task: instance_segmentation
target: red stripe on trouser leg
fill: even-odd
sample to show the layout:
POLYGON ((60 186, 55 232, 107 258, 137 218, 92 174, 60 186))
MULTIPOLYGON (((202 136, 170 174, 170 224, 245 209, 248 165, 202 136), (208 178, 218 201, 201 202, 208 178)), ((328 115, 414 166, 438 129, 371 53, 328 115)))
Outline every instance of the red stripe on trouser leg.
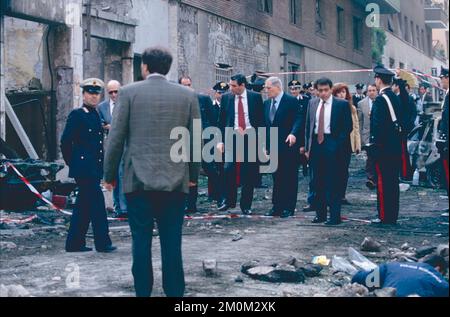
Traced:
POLYGON ((241 168, 241 164, 242 163, 238 162, 236 164, 236 185, 239 186, 240 186, 241 181, 240 178, 241 174, 240 172, 241 168))
POLYGON ((444 159, 442 160, 443 162, 444 168, 446 180, 446 185, 448 189, 449 186, 449 171, 448 160, 444 159))
POLYGON ((377 174, 378 194, 379 198, 380 210, 380 218, 383 222, 385 218, 385 207, 384 194, 383 183, 383 179, 379 163, 376 163, 375 166, 377 174))
POLYGON ((408 158, 407 151, 406 142, 404 141, 402 141, 402 176, 403 178, 407 178, 408 176, 408 161, 407 163, 408 158))

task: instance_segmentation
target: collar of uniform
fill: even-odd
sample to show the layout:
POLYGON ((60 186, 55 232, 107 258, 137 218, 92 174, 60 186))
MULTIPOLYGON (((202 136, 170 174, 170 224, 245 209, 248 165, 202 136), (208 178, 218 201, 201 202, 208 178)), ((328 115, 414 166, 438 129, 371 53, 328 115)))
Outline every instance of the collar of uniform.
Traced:
POLYGON ((91 112, 96 110, 96 108, 94 107, 89 106, 85 104, 83 104, 83 109, 85 109, 85 113, 87 110, 87 112, 91 112))
POLYGON ((387 86, 381 89, 380 90, 379 94, 381 94, 386 90, 390 89, 392 87, 389 86, 387 86))

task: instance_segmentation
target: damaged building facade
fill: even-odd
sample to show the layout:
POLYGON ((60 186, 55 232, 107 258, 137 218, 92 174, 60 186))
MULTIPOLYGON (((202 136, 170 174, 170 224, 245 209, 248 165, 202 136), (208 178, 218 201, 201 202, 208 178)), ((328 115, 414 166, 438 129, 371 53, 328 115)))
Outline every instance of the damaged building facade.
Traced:
MULTIPOLYGON (((249 76, 256 72, 267 73, 283 73, 287 72, 362 69, 371 68, 371 29, 366 23, 368 1, 334 0, 251 0, 247 1, 225 0, 117 0, 113 1, 95 0, 11 0, 2 2, 2 72, 1 89, 7 100, 2 99, 1 137, 24 158, 28 154, 5 113, 5 101, 11 104, 39 157, 46 160, 61 159, 58 142, 70 110, 81 105, 81 93, 79 85, 83 78, 98 77, 106 81, 114 79, 126 84, 140 79, 141 52, 148 46, 161 45, 169 47, 174 55, 174 63, 168 79, 175 81, 183 74, 191 76, 196 90, 208 94, 218 80, 228 80, 233 73, 242 73, 249 76)), ((344 81, 352 84, 371 81, 370 72, 356 73, 326 74, 334 81, 344 81)), ((294 78, 306 83, 318 78, 320 74, 280 74, 285 83, 294 78)), ((398 1, 369 1, 379 4, 383 13, 392 13, 399 9, 398 1)))

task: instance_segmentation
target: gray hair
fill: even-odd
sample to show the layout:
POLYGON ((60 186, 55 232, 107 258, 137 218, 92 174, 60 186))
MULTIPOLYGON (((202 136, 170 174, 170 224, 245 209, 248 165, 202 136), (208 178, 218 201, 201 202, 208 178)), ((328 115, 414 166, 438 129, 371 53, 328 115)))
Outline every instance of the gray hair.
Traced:
POLYGON ((278 77, 270 77, 265 81, 271 83, 271 85, 279 87, 282 91, 283 89, 283 84, 282 80, 278 77))

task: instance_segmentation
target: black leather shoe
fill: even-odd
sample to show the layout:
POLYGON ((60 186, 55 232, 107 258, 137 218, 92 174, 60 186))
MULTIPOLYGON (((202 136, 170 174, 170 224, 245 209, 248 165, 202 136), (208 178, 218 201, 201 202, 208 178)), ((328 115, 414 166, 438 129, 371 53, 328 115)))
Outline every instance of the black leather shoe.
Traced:
POLYGON ((375 190, 377 186, 376 186, 375 182, 374 182, 371 180, 367 180, 366 183, 366 187, 371 190, 375 190))
POLYGON ((317 224, 320 223, 325 223, 326 221, 326 219, 318 218, 320 217, 315 217, 312 222, 313 223, 317 224))
POLYGON ((194 214, 198 212, 198 210, 196 209, 192 209, 186 208, 184 212, 186 213, 184 214, 194 214))
POLYGON ((115 251, 116 249, 117 251, 117 247, 116 247, 112 245, 110 246, 109 246, 104 249, 97 250, 97 252, 102 253, 110 253, 115 251))
POLYGON ((93 249, 88 247, 84 247, 86 246, 82 247, 78 249, 66 249, 66 252, 70 253, 87 252, 93 251, 93 249))
POLYGON ((218 211, 227 211, 227 210, 235 208, 237 206, 231 206, 225 203, 223 204, 218 207, 218 211))
POLYGON ((316 211, 315 208, 311 205, 306 205, 305 207, 304 205, 303 212, 312 212, 316 211))
POLYGON ((248 209, 243 209, 242 212, 244 215, 252 215, 252 210, 248 209))
POLYGON ((332 220, 328 221, 324 224, 326 225, 329 226, 336 226, 341 224, 343 222, 341 221, 330 221, 332 220))
POLYGON ((274 217, 279 216, 283 213, 280 211, 279 211, 272 209, 272 210, 266 213, 265 216, 268 217, 274 217))
POLYGON ((281 215, 280 218, 288 218, 293 216, 294 214, 294 212, 286 210, 284 210, 281 215))

